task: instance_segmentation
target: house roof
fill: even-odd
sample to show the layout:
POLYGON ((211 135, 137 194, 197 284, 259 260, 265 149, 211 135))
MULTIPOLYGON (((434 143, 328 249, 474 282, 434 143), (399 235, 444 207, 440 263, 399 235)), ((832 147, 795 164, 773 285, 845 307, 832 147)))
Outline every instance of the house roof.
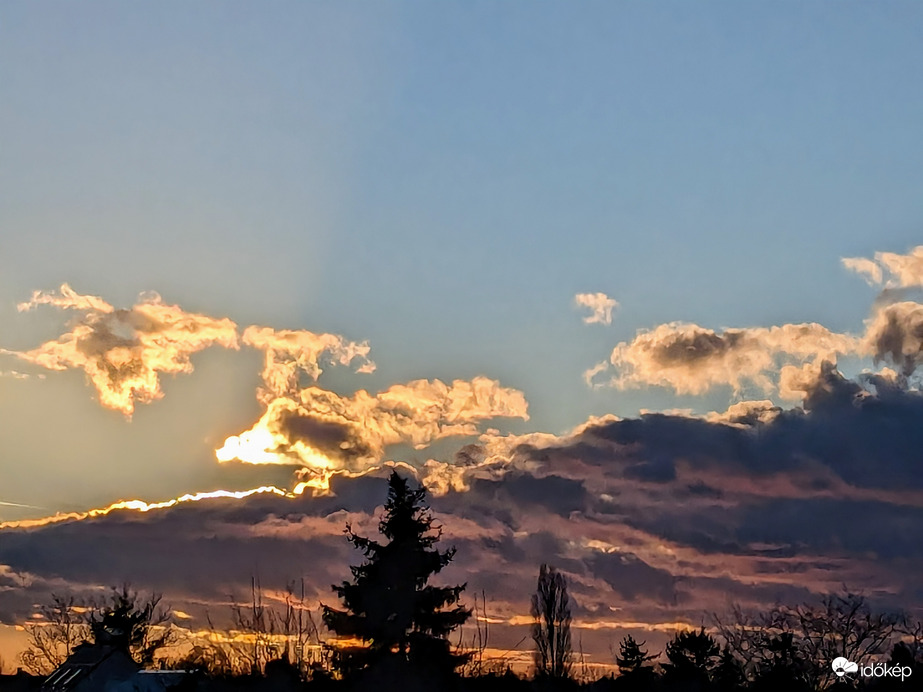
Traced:
POLYGON ((75 648, 71 655, 46 679, 41 688, 42 692, 69 692, 73 690, 92 674, 103 666, 112 667, 114 672, 129 671, 136 670, 137 666, 128 654, 118 648, 102 645, 84 644, 75 648))

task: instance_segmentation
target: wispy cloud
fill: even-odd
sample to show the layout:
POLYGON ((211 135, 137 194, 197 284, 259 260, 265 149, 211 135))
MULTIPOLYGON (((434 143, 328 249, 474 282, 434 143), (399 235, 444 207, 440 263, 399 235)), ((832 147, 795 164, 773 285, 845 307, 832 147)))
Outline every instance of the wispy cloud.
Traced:
POLYGON ((923 286, 923 246, 917 246, 905 254, 886 252, 875 252, 874 259, 862 258, 842 258, 841 261, 845 267, 861 275, 871 285, 883 285, 888 288, 902 288, 923 286))
POLYGON ((584 323, 589 324, 597 323, 608 325, 612 323, 612 314, 613 310, 618 308, 618 302, 608 296, 604 293, 599 292, 595 293, 582 293, 576 294, 574 301, 575 305, 580 308, 588 308, 592 313, 583 317, 584 323))
POLYGON ((322 371, 320 363, 323 357, 338 365, 347 366, 356 363, 357 372, 367 373, 373 372, 376 366, 368 357, 370 348, 367 342, 356 343, 337 335, 325 333, 319 334, 305 330, 276 330, 265 327, 250 326, 243 332, 243 344, 262 350, 265 355, 262 376, 268 397, 281 396, 298 390, 299 376, 303 374, 316 381, 322 371))
POLYGON ((46 509, 46 508, 39 506, 28 504, 20 503, 5 501, 0 500, 0 506, 19 508, 36 509, 46 509))

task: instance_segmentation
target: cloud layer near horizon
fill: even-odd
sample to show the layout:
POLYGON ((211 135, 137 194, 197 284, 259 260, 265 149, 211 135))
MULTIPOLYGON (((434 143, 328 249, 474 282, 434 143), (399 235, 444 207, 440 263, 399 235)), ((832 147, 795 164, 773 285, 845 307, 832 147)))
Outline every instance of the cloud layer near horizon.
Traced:
MULTIPOLYGON (((785 411, 757 402, 706 418, 657 414, 622 420, 591 420, 568 436, 485 436, 460 450, 452 465, 461 470, 465 491, 450 488, 431 498, 447 543, 458 547, 458 558, 444 580, 469 583, 469 593, 485 588, 494 617, 507 624, 510 641, 524 621, 538 565, 550 561, 569 576, 580 627, 602 629, 681 622, 697 625, 705 612, 725 609, 730 599, 750 607, 805 600, 848 584, 890 607, 921 607, 923 599, 916 576, 923 568, 923 488, 917 451, 923 443, 923 395, 874 374, 854 383, 826 364, 807 388, 804 406, 785 411)), ((254 572, 272 589, 305 575, 311 600, 332 600, 327 586, 347 576, 347 565, 357 561, 341 534, 346 522, 373 534, 384 497, 387 466, 361 476, 333 475, 328 495, 285 497, 275 493, 187 502, 142 513, 128 509, 31 528, 4 527, 0 558, 10 581, 13 575, 31 585, 23 591, 0 589, 0 619, 9 623, 26 617, 51 583, 91 588, 122 579, 167 592, 174 605, 202 620, 204 608, 218 609, 231 593, 241 597, 254 572)), ((427 473, 398 464, 400 473, 427 473)), ((601 651, 603 636, 587 646, 601 651)))

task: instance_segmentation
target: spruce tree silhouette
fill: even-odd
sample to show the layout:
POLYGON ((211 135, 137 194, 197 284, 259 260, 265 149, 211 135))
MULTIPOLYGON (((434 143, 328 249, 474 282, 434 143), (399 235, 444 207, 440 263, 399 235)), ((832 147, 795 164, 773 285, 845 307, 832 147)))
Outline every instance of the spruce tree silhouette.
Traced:
POLYGON ((650 655, 648 651, 644 649, 645 641, 638 643, 631 635, 627 635, 621 641, 619 645, 619 654, 616 658, 616 662, 620 670, 623 675, 632 673, 641 669, 645 663, 656 659, 658 654, 650 655))
POLYGON ((360 565, 350 567, 354 580, 331 587, 343 603, 343 611, 323 605, 323 619, 327 627, 339 637, 362 640, 364 646, 338 647, 333 650, 335 665, 345 677, 354 676, 361 671, 375 673, 390 679, 414 673, 439 676, 450 674, 467 656, 451 653, 447 636, 467 620, 472 612, 459 604, 460 595, 466 585, 440 587, 428 585, 428 580, 449 564, 455 556, 455 548, 443 551, 433 548, 443 534, 441 528, 433 526, 433 519, 425 499, 426 491, 422 488, 411 489, 406 480, 393 471, 388 480, 389 491, 384 515, 379 524, 379 531, 388 541, 384 543, 357 535, 348 524, 346 530, 347 538, 367 559, 360 565))
POLYGON ((658 659, 659 654, 651 654, 644 648, 645 642, 638 642, 630 635, 626 635, 619 644, 619 652, 615 659, 619 669, 619 689, 628 692, 636 690, 649 690, 654 683, 655 675, 653 667, 644 664, 658 659))

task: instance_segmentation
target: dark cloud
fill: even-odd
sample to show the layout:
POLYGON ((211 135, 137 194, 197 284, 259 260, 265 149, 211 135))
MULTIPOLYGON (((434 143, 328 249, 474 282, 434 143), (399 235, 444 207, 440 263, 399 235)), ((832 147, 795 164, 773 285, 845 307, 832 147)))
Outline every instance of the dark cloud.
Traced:
POLYGON ((676 465, 683 462, 695 470, 714 469, 758 478, 790 473, 801 473, 800 483, 809 482, 808 489, 827 490, 834 479, 861 488, 900 489, 923 488, 923 464, 917 451, 923 447, 923 394, 881 376, 867 375, 858 382, 846 379, 831 364, 825 364, 806 393, 804 407, 778 413, 765 422, 753 417, 735 419, 736 425, 696 418, 651 413, 635 419, 614 421, 588 428, 556 455, 577 456, 585 463, 608 465, 618 476, 650 482, 668 482, 676 479, 676 465))
POLYGON ((891 364, 905 377, 910 377, 923 362, 923 305, 917 302, 904 300, 899 302, 887 303, 888 300, 898 300, 903 296, 882 294, 872 317, 868 320, 866 337, 867 347, 876 361, 891 364))
POLYGON ((352 427, 337 421, 325 420, 306 412, 286 411, 279 418, 279 430, 289 443, 298 442, 309 444, 315 450, 328 458, 345 462, 373 456, 376 451, 360 437, 352 427))
POLYGON ((624 599, 636 599, 642 596, 656 599, 666 604, 676 603, 676 578, 666 570, 654 568, 632 554, 619 553, 593 553, 587 561, 587 565, 593 575, 603 579, 617 595, 624 599))

